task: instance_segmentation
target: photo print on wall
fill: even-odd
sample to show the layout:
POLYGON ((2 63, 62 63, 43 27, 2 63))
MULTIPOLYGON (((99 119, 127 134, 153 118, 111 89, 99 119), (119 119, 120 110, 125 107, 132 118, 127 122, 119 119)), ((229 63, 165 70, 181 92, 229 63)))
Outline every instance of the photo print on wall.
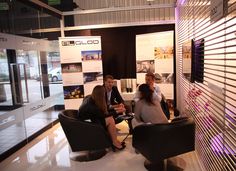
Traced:
POLYGON ((173 58, 173 46, 167 46, 165 47, 154 47, 154 55, 155 59, 168 59, 173 58))
POLYGON ((191 82, 194 82, 192 72, 192 61, 193 63, 192 58, 192 49, 193 41, 191 40, 185 40, 187 41, 183 42, 182 49, 182 72, 184 77, 191 82))
POLYGON ((63 63, 65 64, 61 64, 62 69, 62 73, 71 73, 82 72, 82 63, 63 63))
POLYGON ((63 87, 64 91, 64 99, 73 99, 84 98, 84 89, 83 85, 79 85, 77 86, 65 86, 63 87))
POLYGON ((101 50, 92 50, 88 51, 81 51, 82 61, 85 61, 83 62, 88 61, 98 61, 102 60, 102 54, 101 50))
POLYGON ((84 80, 84 84, 90 83, 94 83, 101 84, 103 83, 103 73, 101 72, 90 72, 88 73, 84 73, 83 76, 84 80))
POLYGON ((173 73, 159 73, 161 74, 158 73, 153 74, 155 75, 155 81, 156 83, 161 84, 161 83, 164 84, 173 84, 173 73))
POLYGON ((137 66, 136 64, 137 69, 137 73, 146 73, 150 72, 154 73, 155 71, 155 65, 154 60, 140 60, 142 61, 137 61, 137 66))

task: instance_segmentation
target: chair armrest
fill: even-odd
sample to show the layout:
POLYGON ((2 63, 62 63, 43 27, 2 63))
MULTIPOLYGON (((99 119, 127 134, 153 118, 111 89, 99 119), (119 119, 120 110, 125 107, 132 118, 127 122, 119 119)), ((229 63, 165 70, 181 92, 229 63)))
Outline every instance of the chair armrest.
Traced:
POLYGON ((181 154, 190 151, 194 150, 195 146, 195 124, 192 118, 187 118, 189 119, 173 122, 174 123, 156 124, 152 124, 140 125, 134 128, 133 133, 133 140, 132 144, 134 148, 135 148, 150 161, 161 160, 181 154))

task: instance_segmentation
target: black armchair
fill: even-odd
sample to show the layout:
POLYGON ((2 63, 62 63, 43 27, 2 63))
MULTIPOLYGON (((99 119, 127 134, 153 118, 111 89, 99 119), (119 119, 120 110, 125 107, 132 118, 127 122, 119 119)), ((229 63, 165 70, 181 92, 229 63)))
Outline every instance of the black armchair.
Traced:
POLYGON ((94 123, 84 121, 80 121, 77 117, 77 110, 65 110, 60 113, 59 114, 59 120, 67 139, 72 151, 70 154, 70 158, 73 160, 84 161, 88 161, 95 160, 100 158, 106 154, 106 148, 109 148, 111 145, 111 141, 107 132, 101 125, 94 123))
POLYGON ((164 160, 171 157, 176 156, 183 153, 191 151, 195 149, 195 124, 192 118, 184 118, 182 119, 177 119, 171 123, 161 124, 150 124, 140 125, 134 128, 133 133, 133 140, 132 144, 135 149, 143 155, 147 159, 144 163, 145 168, 150 171, 157 170, 162 170, 167 168, 164 164, 164 160))

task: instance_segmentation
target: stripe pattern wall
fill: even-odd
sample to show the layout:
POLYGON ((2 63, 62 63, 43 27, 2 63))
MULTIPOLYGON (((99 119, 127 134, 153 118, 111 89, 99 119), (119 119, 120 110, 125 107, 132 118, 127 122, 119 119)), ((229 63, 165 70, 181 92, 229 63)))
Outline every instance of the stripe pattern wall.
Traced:
POLYGON ((214 4, 221 0, 184 0, 177 2, 176 14, 177 42, 177 61, 179 61, 177 68, 177 96, 178 106, 181 110, 181 113, 187 113, 193 116, 197 124, 196 135, 196 150, 202 164, 207 171, 232 171, 236 170, 236 86, 236 0, 229 0, 225 2, 227 10, 224 16, 218 20, 214 20, 211 11, 214 4), (191 54, 191 63, 192 68, 189 68, 190 75, 183 74, 186 62, 186 51, 191 54), (184 46, 187 41, 191 42, 189 49, 184 46), (199 75, 199 71, 203 71, 203 75, 199 75))

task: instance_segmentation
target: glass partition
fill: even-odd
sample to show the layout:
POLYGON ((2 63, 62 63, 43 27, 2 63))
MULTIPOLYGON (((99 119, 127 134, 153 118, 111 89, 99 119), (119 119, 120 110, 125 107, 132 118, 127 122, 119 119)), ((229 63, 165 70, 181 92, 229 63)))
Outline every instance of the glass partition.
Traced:
POLYGON ((35 136, 39 134, 37 133, 47 127, 52 127, 58 119, 58 115, 59 111, 54 110, 54 106, 59 104, 63 104, 63 94, 59 93, 45 99, 36 101, 25 106, 11 111, 0 112, 0 140, 1 138, 0 145, 0 159, 11 149, 17 145, 21 143, 26 143, 30 140, 35 136))
POLYGON ((12 105, 12 94, 10 82, 9 75, 9 68, 8 61, 5 49, 0 49, 0 106, 12 105))
POLYGON ((50 40, 55 39, 60 36, 60 19, 56 17, 46 13, 46 11, 42 8, 37 8, 37 9, 29 6, 29 2, 25 1, 11 0, 12 1, 0 2, 2 7, 1 9, 0 7, 0 32, 24 36, 26 37, 41 38, 49 38, 50 40), (50 28, 59 30, 52 36, 55 38, 52 38, 50 33, 45 33, 40 30, 41 29, 48 29, 50 28))
POLYGON ((25 99, 27 95, 28 97, 28 103, 31 102, 37 101, 43 98, 41 85, 41 81, 39 78, 41 74, 40 73, 39 56, 37 51, 31 51, 17 50, 16 52, 17 60, 17 64, 21 66, 19 66, 21 78, 22 92, 23 99, 24 97, 25 99), (23 77, 24 77, 23 72, 24 68, 26 71, 26 77, 24 80, 23 77), (26 80, 27 82, 24 81, 26 80))

